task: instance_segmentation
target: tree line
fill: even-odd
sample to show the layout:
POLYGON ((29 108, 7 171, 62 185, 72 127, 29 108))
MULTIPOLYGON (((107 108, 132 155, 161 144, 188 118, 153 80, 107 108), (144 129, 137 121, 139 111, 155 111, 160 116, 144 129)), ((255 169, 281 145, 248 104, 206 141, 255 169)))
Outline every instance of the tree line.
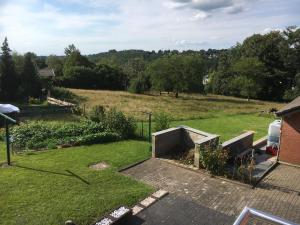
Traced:
POLYGON ((149 91, 172 92, 176 98, 182 92, 202 93, 203 94, 210 93, 274 101, 291 100, 300 94, 300 28, 294 27, 289 27, 282 31, 273 31, 266 34, 255 34, 245 39, 243 43, 238 43, 231 48, 218 50, 214 49, 195 51, 191 50, 180 52, 176 50, 154 51, 133 50, 119 51, 113 50, 103 53, 85 56, 73 45, 69 45, 65 50, 65 56, 51 55, 47 57, 38 57, 32 53, 27 53, 23 56, 10 52, 6 38, 3 44, 0 62, 0 98, 6 100, 17 99, 21 96, 26 99, 30 96, 39 96, 44 85, 37 73, 38 69, 48 66, 54 70, 56 75, 51 85, 65 87, 90 89, 126 90, 136 93, 144 93, 149 91))

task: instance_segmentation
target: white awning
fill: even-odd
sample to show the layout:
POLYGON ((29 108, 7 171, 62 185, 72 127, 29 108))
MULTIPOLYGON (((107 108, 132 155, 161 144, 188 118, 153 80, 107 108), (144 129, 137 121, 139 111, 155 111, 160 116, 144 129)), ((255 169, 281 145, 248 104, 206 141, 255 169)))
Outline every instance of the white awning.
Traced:
POLYGON ((0 104, 0 113, 5 113, 3 114, 8 113, 12 113, 16 112, 19 113, 20 111, 21 110, 17 107, 13 105, 9 104, 0 104))

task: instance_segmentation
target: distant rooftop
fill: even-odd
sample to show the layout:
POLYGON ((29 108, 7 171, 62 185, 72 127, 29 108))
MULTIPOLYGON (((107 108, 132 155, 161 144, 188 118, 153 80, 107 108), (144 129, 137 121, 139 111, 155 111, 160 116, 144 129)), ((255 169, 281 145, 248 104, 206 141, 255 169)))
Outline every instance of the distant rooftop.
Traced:
POLYGON ((40 69, 38 72, 41 77, 54 77, 55 75, 54 70, 52 68, 46 67, 47 68, 40 69))
POLYGON ((285 115, 296 111, 300 111, 300 96, 298 97, 288 104, 281 109, 275 114, 278 116, 285 116, 285 115))

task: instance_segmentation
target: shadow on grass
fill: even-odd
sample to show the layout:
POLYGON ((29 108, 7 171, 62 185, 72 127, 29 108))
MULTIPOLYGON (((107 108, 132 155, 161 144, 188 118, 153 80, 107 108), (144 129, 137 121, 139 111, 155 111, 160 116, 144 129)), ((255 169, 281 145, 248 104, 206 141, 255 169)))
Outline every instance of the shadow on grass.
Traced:
POLYGON ((90 183, 89 182, 78 175, 69 170, 64 170, 68 173, 63 173, 59 172, 51 171, 40 169, 28 167, 25 166, 15 165, 15 167, 28 170, 39 172, 52 174, 57 175, 72 177, 73 177, 79 180, 88 185, 90 185, 90 183))

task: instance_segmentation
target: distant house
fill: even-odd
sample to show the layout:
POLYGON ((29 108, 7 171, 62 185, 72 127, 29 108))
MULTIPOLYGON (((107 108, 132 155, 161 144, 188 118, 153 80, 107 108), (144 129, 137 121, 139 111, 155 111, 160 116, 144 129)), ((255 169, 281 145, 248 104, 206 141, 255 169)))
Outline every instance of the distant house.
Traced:
POLYGON ((43 78, 51 78, 55 77, 55 75, 54 70, 48 67, 41 69, 38 71, 39 76, 43 78))
POLYGON ((280 139, 279 158, 280 161, 296 165, 300 165, 300 96, 277 112, 277 116, 282 117, 281 135, 280 139))

